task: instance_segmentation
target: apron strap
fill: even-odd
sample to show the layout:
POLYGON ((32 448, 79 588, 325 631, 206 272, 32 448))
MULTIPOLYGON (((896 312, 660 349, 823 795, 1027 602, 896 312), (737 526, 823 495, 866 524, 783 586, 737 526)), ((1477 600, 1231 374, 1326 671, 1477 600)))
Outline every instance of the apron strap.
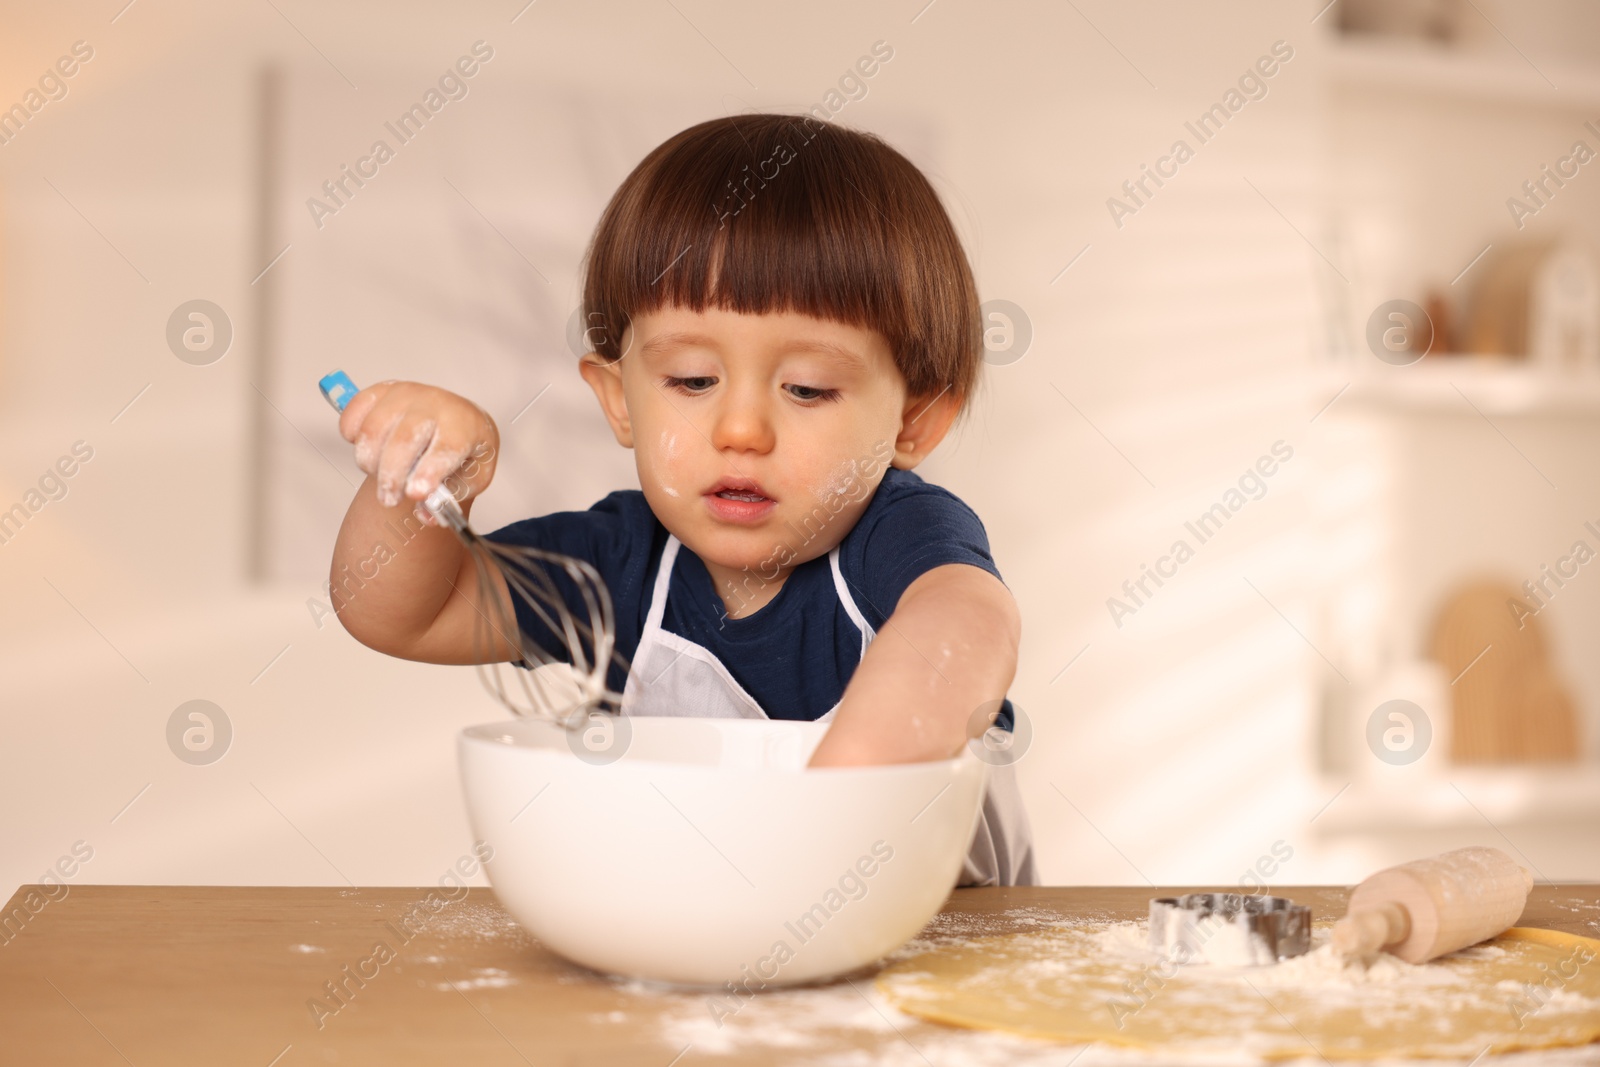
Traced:
POLYGON ((864 656, 868 645, 875 635, 873 628, 869 625, 850 592, 843 576, 840 561, 840 547, 836 546, 829 552, 829 561, 836 592, 848 615, 862 633, 862 655, 864 656))
POLYGON ((675 562, 681 542, 670 533, 659 563, 643 634, 659 629, 664 616, 668 590, 675 562))
MULTIPOLYGON (((652 592, 652 596, 643 633, 659 630, 663 619, 673 569, 681 543, 675 535, 670 534, 663 550, 652 592)), ((841 549, 837 546, 829 552, 830 568, 836 592, 848 616, 861 632, 862 638, 861 650, 863 656, 875 633, 852 597, 842 573, 839 557, 841 549)))

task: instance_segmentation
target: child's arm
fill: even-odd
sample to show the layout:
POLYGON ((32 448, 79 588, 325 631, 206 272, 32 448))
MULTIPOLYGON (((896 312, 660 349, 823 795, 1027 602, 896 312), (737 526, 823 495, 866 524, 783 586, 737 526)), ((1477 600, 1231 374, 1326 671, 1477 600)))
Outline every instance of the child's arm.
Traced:
POLYGON ((1012 594, 999 579, 977 566, 956 563, 939 566, 921 575, 907 588, 884 627, 878 631, 845 690, 833 724, 813 754, 810 767, 918 762, 951 758, 967 743, 972 716, 985 703, 998 707, 1015 675, 1020 637, 1020 617, 1012 594))
MULTIPOLYGON (((357 464, 368 476, 350 505, 336 541, 330 575, 337 614, 348 631, 366 646, 401 658, 451 664, 512 660, 519 654, 496 634, 494 648, 474 655, 473 633, 480 612, 492 619, 497 617, 489 606, 478 604, 478 581, 474 562, 454 533, 432 521, 418 503, 446 478, 464 513, 492 479, 500 441, 493 419, 466 399, 434 387, 408 382, 381 382, 359 392, 340 414, 340 434, 354 444, 357 464)), ((497 570, 492 572, 505 617, 514 617, 508 591, 497 570)))

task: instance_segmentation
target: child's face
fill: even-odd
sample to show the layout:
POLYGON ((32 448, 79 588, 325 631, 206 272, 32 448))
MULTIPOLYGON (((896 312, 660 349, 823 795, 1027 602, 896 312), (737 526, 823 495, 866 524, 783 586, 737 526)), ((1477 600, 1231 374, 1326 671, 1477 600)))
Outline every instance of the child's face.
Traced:
POLYGON ((659 520, 711 568, 720 585, 744 567, 764 579, 829 551, 855 525, 888 465, 913 466, 920 457, 903 433, 908 407, 906 384, 883 337, 876 332, 793 312, 751 315, 710 308, 702 314, 670 306, 635 319, 622 341, 625 356, 613 367, 584 367, 621 442, 635 449, 641 488, 659 520))

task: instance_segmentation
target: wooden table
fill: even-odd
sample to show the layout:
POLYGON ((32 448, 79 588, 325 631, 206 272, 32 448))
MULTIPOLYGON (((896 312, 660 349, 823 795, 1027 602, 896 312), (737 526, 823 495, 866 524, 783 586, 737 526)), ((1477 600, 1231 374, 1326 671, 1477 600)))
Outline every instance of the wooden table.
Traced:
MULTIPOLYGON (((81 886, 42 906, 37 886, 23 886, 8 904, 0 942, 0 1063, 297 1067, 307 1064, 607 1064, 619 1067, 685 1067, 697 1063, 905 1062, 909 1064, 1067 1062, 1062 1047, 924 1023, 894 1012, 873 994, 871 969, 825 986, 763 994, 717 1024, 705 995, 667 992, 595 974, 550 954, 512 922, 487 889, 473 889, 450 902, 439 889, 81 886), (443 905, 435 912, 419 906, 431 892, 443 905), (335 999, 327 984, 344 983, 335 999)), ((1202 888, 1034 888, 957 890, 923 936, 932 939, 1007 932, 1059 919, 1125 920, 1144 917, 1149 898, 1202 888)), ((1520 923, 1600 937, 1600 885, 1536 886, 1520 923)), ((1342 914, 1347 889, 1290 887, 1275 891, 1311 905, 1319 918, 1342 914)))

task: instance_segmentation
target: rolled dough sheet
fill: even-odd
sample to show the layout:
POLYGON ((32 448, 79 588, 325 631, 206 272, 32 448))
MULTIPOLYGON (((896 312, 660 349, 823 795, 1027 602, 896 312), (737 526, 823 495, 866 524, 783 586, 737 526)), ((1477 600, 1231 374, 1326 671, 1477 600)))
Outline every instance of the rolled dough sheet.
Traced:
POLYGON ((1600 1039, 1600 941, 1545 930, 1514 928, 1488 942, 1418 967, 1386 955, 1369 968, 1342 966, 1327 947, 1328 925, 1314 930, 1312 951, 1269 967, 1177 966, 1148 951, 1143 923, 1076 925, 974 940, 913 956, 882 971, 877 988, 896 1008, 931 1021, 1071 1043, 1100 1042, 1176 1054, 1249 1052, 1266 1059, 1472 1058, 1483 1052, 1581 1045, 1600 1039))

